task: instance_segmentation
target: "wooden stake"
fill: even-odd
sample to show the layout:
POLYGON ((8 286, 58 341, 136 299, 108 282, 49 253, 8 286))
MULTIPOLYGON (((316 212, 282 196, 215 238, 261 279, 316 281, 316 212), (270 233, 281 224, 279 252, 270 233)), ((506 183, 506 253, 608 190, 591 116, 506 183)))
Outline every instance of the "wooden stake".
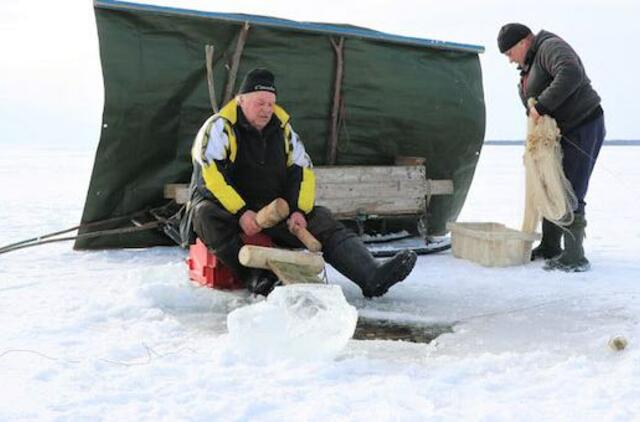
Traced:
POLYGON ((340 37, 337 44, 333 38, 329 38, 334 49, 336 57, 336 62, 333 103, 331 114, 331 122, 330 135, 327 148, 326 165, 335 165, 338 139, 338 124, 341 99, 341 91, 343 75, 343 67, 344 63, 343 56, 344 37, 340 37))
POLYGON ((231 99, 233 95, 234 88, 240 60, 248 34, 250 26, 248 22, 244 22, 237 39, 236 45, 229 74, 229 78, 227 81, 223 103, 223 104, 227 104, 231 99))
POLYGON ((211 106, 214 113, 218 113, 218 109, 215 98, 215 92, 213 74, 213 64, 214 46, 207 44, 205 47, 205 54, 206 62, 207 78, 208 88, 211 106))

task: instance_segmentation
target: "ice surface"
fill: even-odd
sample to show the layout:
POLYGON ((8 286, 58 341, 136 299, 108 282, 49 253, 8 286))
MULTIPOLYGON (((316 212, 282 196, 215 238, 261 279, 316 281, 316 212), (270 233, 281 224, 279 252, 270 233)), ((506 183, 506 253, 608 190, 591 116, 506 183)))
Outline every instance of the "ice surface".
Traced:
MULTIPOLYGON (((163 247, 140 250, 73 251, 70 243, 52 244, 0 256, 0 421, 40 420, 273 420, 390 420, 639 420, 640 414, 640 261, 640 228, 637 215, 640 193, 640 147, 604 147, 596 164, 588 198, 588 236, 584 242, 593 270, 582 274, 546 273, 539 261, 511 268, 487 268, 453 257, 450 252, 420 256, 412 274, 381 298, 365 300, 358 287, 328 266, 329 283, 340 286, 347 300, 363 317, 429 324, 457 322, 453 333, 444 334, 428 345, 394 341, 349 341, 336 359, 255 364, 229 354, 228 312, 256 301, 244 291, 220 291, 198 286, 188 281, 184 250, 163 247), (607 342, 619 334, 629 341, 627 348, 612 351, 607 342)), ((84 202, 95 151, 31 149, 15 144, 0 153, 1 245, 78 224, 84 202), (24 186, 38 186, 38 195, 24 186), (65 163, 53 171, 50 163, 65 163)), ((514 228, 521 224, 524 180, 522 173, 522 146, 485 146, 459 221, 498 221, 514 228)), ((260 356, 257 344, 245 357, 260 356)))
POLYGON ((236 309, 228 315, 227 322, 232 347, 235 353, 249 361, 275 361, 284 359, 299 360, 330 359, 342 350, 353 335, 357 321, 357 313, 356 308, 348 304, 339 286, 319 284, 295 284, 276 288, 265 301, 236 309))

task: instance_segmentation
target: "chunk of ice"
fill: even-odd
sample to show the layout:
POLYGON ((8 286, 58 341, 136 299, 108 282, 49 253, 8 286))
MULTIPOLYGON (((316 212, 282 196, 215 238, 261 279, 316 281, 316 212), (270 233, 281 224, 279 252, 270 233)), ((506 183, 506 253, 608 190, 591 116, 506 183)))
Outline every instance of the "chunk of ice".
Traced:
POLYGON ((302 360, 331 359, 342 350, 354 333, 358 317, 356 309, 347 302, 339 286, 319 284, 294 284, 275 288, 265 301, 236 309, 227 316, 227 324, 231 346, 234 353, 247 360, 258 362, 267 362, 285 359, 302 360))

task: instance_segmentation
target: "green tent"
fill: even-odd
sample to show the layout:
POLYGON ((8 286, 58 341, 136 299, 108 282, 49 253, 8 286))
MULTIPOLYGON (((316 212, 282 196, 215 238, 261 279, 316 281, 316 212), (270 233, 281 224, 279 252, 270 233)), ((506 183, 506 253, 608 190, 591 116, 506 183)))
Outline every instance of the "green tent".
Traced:
MULTIPOLYGON (((427 178, 454 180, 454 195, 433 197, 428 206, 429 234, 444 234, 446 222, 455 220, 464 202, 484 138, 485 112, 479 55, 483 47, 393 35, 346 25, 304 23, 261 16, 213 13, 104 0, 94 2, 105 90, 105 98, 102 131, 81 223, 105 220, 164 204, 163 187, 170 183, 188 183, 191 175, 190 147, 198 129, 212 111, 207 81, 205 45, 214 46, 212 75, 216 93, 215 104, 221 106, 227 90, 234 93, 245 73, 255 67, 267 67, 275 73, 279 91, 278 101, 292 116, 292 125, 301 137, 315 164, 356 165, 392 164, 395 156, 425 157, 427 178), (341 96, 338 102, 333 99, 337 88, 341 96), (331 154, 330 139, 334 139, 336 147, 331 154), (341 54, 342 66, 336 66, 341 54)), ((153 246, 172 242, 160 231, 146 231, 76 240, 76 249, 153 246)), ((113 228, 118 223, 105 223, 82 231, 113 228)))

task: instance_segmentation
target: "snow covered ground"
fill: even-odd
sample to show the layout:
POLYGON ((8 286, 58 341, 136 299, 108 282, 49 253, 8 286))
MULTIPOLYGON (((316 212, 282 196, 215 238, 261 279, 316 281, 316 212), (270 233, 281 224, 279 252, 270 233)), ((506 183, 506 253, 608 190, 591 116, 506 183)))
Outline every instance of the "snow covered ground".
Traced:
MULTIPOLYGON (((244 293, 231 293, 199 288, 187 280, 183 251, 176 248, 90 252, 73 252, 69 243, 48 245, 0 256, 0 420, 319 420, 640 420, 640 226, 637 215, 640 204, 640 147, 604 147, 595 171, 589 196, 587 249, 593 270, 583 274, 545 273, 538 262, 515 268, 491 269, 453 258, 450 252, 420 257, 416 268, 406 281, 378 300, 362 300, 355 286, 331 270, 329 280, 342 286, 347 299, 364 316, 428 322, 456 322, 454 333, 443 335, 430 345, 387 341, 351 341, 338 357, 330 361, 257 363, 230 353, 225 316, 232 310, 253 300, 244 293), (606 346, 611 336, 621 334, 629 340, 629 348, 615 353, 606 346)), ((93 160, 93 151, 33 148, 7 144, 0 158, 0 245, 75 225, 79 220, 93 160)), ((486 146, 460 221, 498 221, 517 228, 521 221, 523 198, 522 146, 486 146)))

